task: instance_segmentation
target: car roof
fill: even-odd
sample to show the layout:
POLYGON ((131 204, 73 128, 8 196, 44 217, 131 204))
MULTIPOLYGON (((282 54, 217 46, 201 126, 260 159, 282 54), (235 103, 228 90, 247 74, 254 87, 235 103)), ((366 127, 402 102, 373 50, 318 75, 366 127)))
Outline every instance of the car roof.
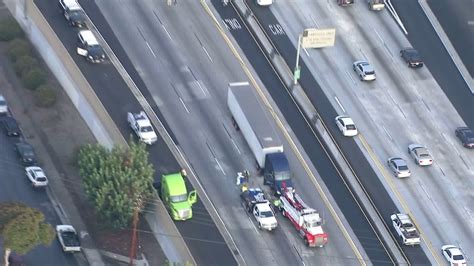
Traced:
POLYGON ((397 157, 392 157, 391 156, 390 161, 396 162, 395 163, 398 165, 407 165, 404 159, 397 157))
POLYGON ((5 100, 5 99, 3 95, 0 95, 0 100, 6 101, 5 100))
POLYGON ((76 0, 63 0, 65 5, 71 10, 80 9, 82 9, 79 4, 76 0))
POLYGON ((82 36, 82 39, 89 45, 99 45, 99 44, 93 33, 89 30, 82 30, 78 33, 82 36))
POLYGON ((269 204, 267 203, 262 203, 260 204, 256 204, 256 208, 257 207, 259 211, 272 211, 272 210, 269 204))
POLYGON ((16 143, 16 146, 20 148, 32 148, 32 147, 29 143, 25 142, 20 142, 16 143))
POLYGON ((346 124, 354 124, 354 123, 351 117, 344 115, 339 116, 335 117, 338 119, 341 119, 344 123, 344 124, 348 125, 346 124))

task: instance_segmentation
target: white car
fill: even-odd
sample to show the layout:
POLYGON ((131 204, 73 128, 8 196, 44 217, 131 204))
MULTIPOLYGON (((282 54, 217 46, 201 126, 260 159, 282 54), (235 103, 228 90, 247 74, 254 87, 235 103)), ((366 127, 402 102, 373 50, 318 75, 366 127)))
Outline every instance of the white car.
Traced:
POLYGON ((358 131, 352 119, 348 116, 344 115, 340 115, 335 118, 335 121, 337 126, 343 135, 348 137, 355 136, 358 134, 358 131))
POLYGON ((359 76, 361 81, 372 81, 376 79, 375 71, 374 70, 372 66, 366 61, 357 61, 353 63, 353 69, 357 74, 359 76))
POLYGON ((64 252, 81 252, 81 247, 79 238, 77 233, 73 226, 69 225, 57 225, 56 228, 56 234, 64 252))
POLYGON ((387 161, 388 166, 396 177, 401 178, 410 177, 411 173, 405 160, 401 158, 397 157, 390 157, 387 161))
POLYGON ((8 108, 7 103, 5 99, 1 94, 0 96, 0 114, 6 114, 8 112, 8 108))
POLYGON ((255 0, 256 4, 260 6, 268 6, 272 4, 273 2, 273 0, 255 0))
POLYGON ((25 169, 27 178, 28 178, 31 183, 34 187, 44 187, 48 185, 48 180, 43 170, 39 167, 35 166, 30 166, 32 167, 26 167, 25 169))
POLYGON ((441 249, 444 256, 450 265, 467 265, 466 259, 461 250, 457 247, 453 245, 443 245, 441 249))
POLYGON ((427 166, 432 165, 433 161, 433 159, 428 150, 425 146, 418 144, 410 144, 408 147, 408 152, 413 158, 416 164, 420 165, 421 166, 427 166))

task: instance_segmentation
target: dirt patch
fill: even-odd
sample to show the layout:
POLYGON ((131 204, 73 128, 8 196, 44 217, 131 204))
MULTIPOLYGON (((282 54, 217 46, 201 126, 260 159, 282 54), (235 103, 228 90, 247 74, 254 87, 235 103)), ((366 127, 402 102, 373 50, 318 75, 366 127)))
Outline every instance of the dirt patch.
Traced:
MULTIPOLYGON (((104 229, 93 210, 86 200, 81 184, 81 179, 75 164, 75 152, 84 144, 97 142, 94 137, 71 101, 50 72, 48 82, 57 92, 58 96, 56 106, 49 108, 39 108, 34 105, 34 93, 24 88, 16 76, 11 63, 5 55, 6 43, 0 42, 0 92, 6 96, 11 105, 14 104, 16 109, 30 118, 31 124, 26 126, 24 121, 20 121, 26 138, 39 138, 45 147, 53 161, 64 183, 76 206, 81 212, 81 216, 85 223, 89 232, 99 249, 129 257, 131 229, 113 231, 104 229)), ((138 230, 138 256, 143 253, 150 265, 163 265, 166 259, 164 254, 146 222, 142 219, 139 223, 138 230)), ((0 20, 10 16, 9 12, 0 12, 0 20)), ((118 265, 117 261, 110 264, 118 265)), ((42 62, 45 70, 47 66, 42 62)))

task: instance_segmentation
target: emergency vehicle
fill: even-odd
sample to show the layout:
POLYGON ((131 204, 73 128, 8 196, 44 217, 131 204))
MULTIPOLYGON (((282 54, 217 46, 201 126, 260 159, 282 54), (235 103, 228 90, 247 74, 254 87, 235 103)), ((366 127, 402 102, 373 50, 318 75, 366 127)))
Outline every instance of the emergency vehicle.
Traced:
POLYGON ((280 197, 278 206, 284 217, 288 218, 296 229, 298 230, 300 236, 304 239, 305 243, 308 247, 317 247, 315 246, 323 247, 328 241, 328 234, 323 231, 322 224, 322 219, 317 211, 307 206, 297 194, 292 190, 286 189, 280 197))

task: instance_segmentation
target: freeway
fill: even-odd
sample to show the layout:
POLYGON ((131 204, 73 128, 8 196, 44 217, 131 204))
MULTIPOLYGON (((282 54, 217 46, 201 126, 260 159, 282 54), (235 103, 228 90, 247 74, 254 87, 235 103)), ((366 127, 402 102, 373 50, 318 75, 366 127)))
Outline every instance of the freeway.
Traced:
MULTIPOLYGON (((13 137, 8 137, 1 131, 0 138, 0 202, 21 202, 31 207, 38 209, 44 214, 46 222, 54 226, 61 223, 61 222, 54 209, 51 202, 46 193, 43 189, 35 189, 31 186, 26 178, 24 168, 19 161, 16 153, 14 149, 14 144, 20 139, 13 137)), ((47 247, 40 245, 25 255, 25 263, 29 265, 77 265, 77 261, 75 260, 73 255, 64 253, 58 241, 54 239, 52 245, 47 247)), ((0 121, 3 119, 0 115, 0 121)))
MULTIPOLYGON (((97 65, 90 64, 76 54, 77 30, 69 27, 57 9, 57 5, 52 5, 49 1, 39 0, 35 2, 50 25, 59 37, 93 88, 106 109, 124 136, 128 136, 132 133, 127 124, 126 117, 126 112, 142 110, 142 108, 112 64, 108 63, 97 65)), ((198 264, 205 265, 235 265, 236 261, 210 215, 200 200, 193 206, 194 214, 192 222, 176 222, 177 227, 198 264)), ((149 148, 150 156, 150 161, 154 164, 157 176, 166 173, 179 171, 180 167, 163 140, 159 137, 159 141, 149 148)), ((96 6, 93 1, 84 1, 83 5, 89 15, 100 28, 102 33, 113 47, 114 52, 119 55, 123 64, 129 67, 131 63, 96 6)), ((130 74, 137 77, 138 73, 134 70, 130 74)), ((159 111, 154 104, 154 111, 159 115, 159 111)), ((143 83, 138 83, 138 86, 143 86, 143 83)))
MULTIPOLYGON (((162 3, 123 1, 121 5, 115 5, 110 2, 102 1, 97 4, 132 63, 134 68, 138 70, 139 76, 133 76, 133 80, 142 80, 146 86, 142 90, 149 102, 158 107, 176 140, 196 172, 237 245, 240 253, 248 265, 297 265, 301 259, 307 265, 336 264, 359 264, 351 248, 318 194, 314 192, 314 185, 293 153, 289 144, 285 143, 285 148, 296 177, 295 184, 305 201, 325 214, 325 230, 329 233, 331 244, 321 249, 306 249, 290 224, 279 217, 280 227, 273 233, 260 232, 242 209, 235 183, 236 172, 245 169, 254 169, 254 161, 251 153, 241 135, 232 128, 230 116, 226 103, 227 83, 235 81, 242 81, 248 79, 203 8, 199 2, 167 7, 162 3)), ((129 72, 135 71, 127 66, 129 72)), ((261 184, 261 178, 256 181, 261 184)))
MULTIPOLYGON (((392 1, 404 25, 408 32, 407 38, 413 46, 419 50, 425 62, 429 67, 432 74, 463 120, 470 128, 474 128, 474 95, 472 94, 439 38, 417 1, 403 0, 399 1, 392 1)), ((460 56, 464 57, 468 62, 465 67, 470 67, 469 61, 473 59, 472 52, 472 45, 467 51, 461 50, 460 56)), ((462 1, 443 1, 452 5, 458 5, 462 1)), ((471 35, 462 33, 458 35, 468 39, 467 42, 472 42, 468 40, 471 35)), ((455 37, 452 41, 453 45, 461 41, 456 38, 463 39, 459 37, 455 37)), ((443 17, 437 16, 443 24, 443 17)), ((453 34, 448 29, 447 34, 453 34)), ((437 4, 435 2, 429 5, 432 6, 437 4)), ((459 34, 459 29, 454 31, 459 34)), ((470 70, 472 73, 472 65, 470 70)))
MULTIPOLYGON (((474 47, 474 2, 471 0, 449 1, 435 0, 427 1, 430 7, 436 16, 446 34, 447 34, 450 40, 470 74, 472 79, 474 79, 474 52, 471 47, 474 47)), ((410 10, 411 13, 417 10, 410 10)), ((405 19, 406 16, 402 17, 405 19)))
MULTIPOLYGON (((322 119, 329 128, 332 135, 336 140, 371 198, 387 226, 391 224, 389 216, 401 208, 394 203, 391 195, 384 189, 384 184, 380 181, 378 176, 357 145, 356 141, 342 137, 335 126, 333 120, 338 114, 325 93, 321 88, 313 75, 319 75, 309 70, 306 64, 306 60, 314 60, 305 58, 301 64, 301 76, 300 83, 317 109, 322 119)), ((285 59, 288 65, 293 66, 296 55, 296 51, 294 43, 290 39, 286 32, 286 28, 280 31, 274 30, 281 26, 280 19, 288 25, 292 25, 299 28, 300 32, 307 24, 325 24, 336 14, 325 14, 325 16, 309 19, 310 15, 305 12, 318 7, 312 6, 316 3, 303 2, 299 5, 285 5, 285 3, 277 3, 268 9, 257 7, 250 1, 247 2, 256 16, 277 50, 285 59), (281 15, 277 20, 270 10, 278 7, 282 5, 281 15), (303 27, 291 24, 294 20, 303 25, 303 27), (293 15, 288 15, 288 11, 294 11, 293 15), (305 17, 309 21, 302 21, 305 17)), ((429 264, 430 262, 421 247, 404 247, 400 247, 411 263, 418 264, 429 264)), ((326 184, 329 188, 336 181, 330 176, 322 176, 326 184)), ((283 101, 283 96, 279 97, 275 95, 282 92, 278 90, 274 90, 272 96, 280 106, 284 105, 277 101, 283 101)), ((301 128, 294 131, 301 141, 306 138, 310 138, 310 136, 299 136, 301 128)), ((321 65, 329 67, 333 63, 334 59, 321 64, 321 61, 316 61, 321 65)), ((345 75, 345 73, 339 69, 332 69, 332 75, 336 74, 345 75)), ((297 36, 298 30, 290 31, 293 36, 297 36)), ((328 5, 337 6, 335 3, 323 3, 323 5, 328 5)), ((332 56, 339 58, 342 54, 336 53, 332 56)), ((333 82, 339 86, 337 79, 333 82)), ((367 246, 366 252, 371 256, 367 246)), ((322 79, 318 76, 318 82, 322 79)), ((334 197, 338 197, 331 191, 334 197)), ((350 66, 351 61, 346 64, 350 66)))

